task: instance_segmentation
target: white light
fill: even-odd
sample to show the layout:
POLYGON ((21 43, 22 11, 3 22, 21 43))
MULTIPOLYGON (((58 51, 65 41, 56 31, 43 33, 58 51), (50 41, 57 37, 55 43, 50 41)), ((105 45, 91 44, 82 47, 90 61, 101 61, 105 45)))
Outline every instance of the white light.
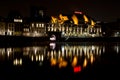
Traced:
POLYGON ((56 40, 55 34, 54 36, 53 34, 50 38, 51 42, 52 41, 56 40))
POLYGON ((52 49, 55 49, 56 45, 55 43, 51 43, 49 44, 52 49))
POLYGON ((73 12, 77 14, 82 14, 82 12, 78 11, 73 12))
POLYGON ((92 46, 92 50, 95 50, 95 46, 92 46))
POLYGON ((62 32, 63 36, 65 33, 66 32, 62 32))
POLYGON ((22 19, 14 19, 14 22, 22 22, 22 19))

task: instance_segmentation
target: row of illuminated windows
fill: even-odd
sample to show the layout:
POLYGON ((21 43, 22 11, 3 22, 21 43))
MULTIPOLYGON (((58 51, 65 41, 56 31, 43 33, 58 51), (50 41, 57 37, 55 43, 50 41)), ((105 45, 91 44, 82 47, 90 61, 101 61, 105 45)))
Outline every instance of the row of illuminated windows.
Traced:
POLYGON ((32 23, 32 27, 37 27, 35 28, 43 27, 41 28, 45 27, 45 24, 41 23, 32 23))
POLYGON ((56 27, 48 27, 48 31, 56 31, 54 32, 59 31, 72 32, 83 32, 81 31, 88 32, 101 32, 101 28, 81 28, 83 27, 79 28, 75 28, 71 27, 70 28, 66 27, 67 28, 63 27, 58 27, 60 28, 56 27))

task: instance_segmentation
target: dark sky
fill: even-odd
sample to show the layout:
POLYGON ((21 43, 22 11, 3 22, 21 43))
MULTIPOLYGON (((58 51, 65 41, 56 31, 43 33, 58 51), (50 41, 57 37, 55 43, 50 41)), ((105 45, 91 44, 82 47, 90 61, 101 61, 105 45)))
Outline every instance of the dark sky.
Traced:
POLYGON ((55 15, 61 13, 71 13, 76 10, 83 11, 84 13, 97 20, 104 21, 114 21, 118 18, 120 18, 120 5, 119 0, 0 0, 0 16, 7 16, 9 11, 12 10, 17 10, 24 16, 26 16, 30 14, 29 11, 30 13, 30 6, 33 5, 41 6, 46 7, 49 15, 55 15))

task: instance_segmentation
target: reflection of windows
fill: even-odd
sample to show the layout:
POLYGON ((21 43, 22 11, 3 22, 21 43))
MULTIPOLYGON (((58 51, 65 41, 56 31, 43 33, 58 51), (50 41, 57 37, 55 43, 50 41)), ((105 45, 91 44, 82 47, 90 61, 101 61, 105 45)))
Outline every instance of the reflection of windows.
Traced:
POLYGON ((29 29, 25 28, 24 29, 25 32, 29 32, 29 29))

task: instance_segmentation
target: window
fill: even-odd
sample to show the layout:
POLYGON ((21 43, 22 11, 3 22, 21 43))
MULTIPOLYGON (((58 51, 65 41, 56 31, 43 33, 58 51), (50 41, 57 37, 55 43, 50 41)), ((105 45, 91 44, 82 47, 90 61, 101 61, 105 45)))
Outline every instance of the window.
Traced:
POLYGON ((36 23, 36 27, 38 27, 38 23, 36 23))
POLYGON ((44 24, 42 24, 42 27, 44 27, 44 24))
POLYGON ((34 23, 32 23, 32 27, 34 27, 34 23))

